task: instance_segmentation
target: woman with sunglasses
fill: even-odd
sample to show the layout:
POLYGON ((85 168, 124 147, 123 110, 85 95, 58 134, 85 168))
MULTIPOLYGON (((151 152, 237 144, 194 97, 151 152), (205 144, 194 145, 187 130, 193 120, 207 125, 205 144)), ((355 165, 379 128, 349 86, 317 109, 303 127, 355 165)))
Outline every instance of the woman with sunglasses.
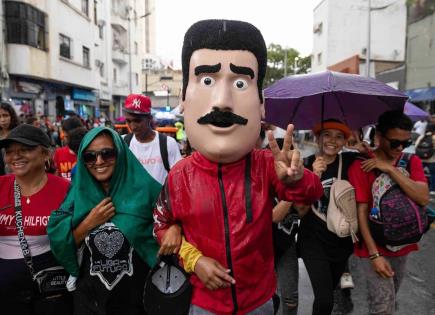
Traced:
POLYGON ((83 139, 78 154, 77 168, 72 187, 60 208, 51 215, 48 231, 54 254, 58 260, 72 276, 70 283, 70 289, 74 290, 74 314, 123 314, 128 315, 143 314, 144 310, 142 302, 144 283, 149 267, 155 265, 158 247, 152 236, 153 219, 152 214, 152 207, 161 187, 144 169, 118 134, 109 128, 97 127, 88 132, 83 139))
POLYGON ((72 300, 65 287, 65 282, 59 286, 47 286, 40 280, 50 274, 54 277, 56 272, 66 282, 67 277, 65 272, 55 260, 50 250, 50 245, 46 229, 50 213, 59 207, 66 195, 69 186, 69 182, 59 177, 46 173, 45 166, 50 157, 50 141, 47 135, 40 129, 30 125, 20 125, 12 130, 5 139, 0 141, 0 148, 5 148, 5 160, 12 173, 0 177, 0 302, 2 314, 43 315, 64 315, 71 314, 72 300))
POLYGON ((305 166, 319 176, 324 190, 324 194, 301 219, 298 233, 298 251, 307 269, 314 292, 313 315, 319 314, 324 315, 331 314, 334 304, 334 292, 346 267, 347 261, 353 250, 353 243, 351 237, 341 238, 328 230, 326 222, 321 217, 326 216, 330 198, 330 188, 334 180, 338 175, 340 160, 342 164, 342 179, 348 180, 347 173, 350 166, 358 155, 353 152, 342 152, 343 148, 352 131, 343 123, 334 119, 329 119, 317 125, 313 130, 317 138, 319 149, 317 154, 307 157, 305 161, 305 166))

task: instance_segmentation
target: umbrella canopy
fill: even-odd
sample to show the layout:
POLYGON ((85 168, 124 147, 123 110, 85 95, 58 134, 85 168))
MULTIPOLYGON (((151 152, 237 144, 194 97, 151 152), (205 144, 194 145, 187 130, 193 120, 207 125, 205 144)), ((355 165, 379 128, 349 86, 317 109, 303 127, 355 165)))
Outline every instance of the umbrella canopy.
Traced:
POLYGON ((296 129, 304 130, 311 129, 320 121, 333 118, 341 120, 353 129, 357 129, 370 124, 376 122, 379 115, 388 110, 402 110, 408 97, 401 92, 377 80, 357 75, 326 71, 321 73, 291 76, 281 79, 270 87, 264 90, 266 115, 266 121, 285 129, 289 123, 293 123, 296 129))
POLYGON ((405 106, 404 107, 404 113, 410 117, 410 119, 414 121, 423 120, 429 119, 430 115, 425 111, 421 109, 415 105, 410 102, 406 102, 405 106))

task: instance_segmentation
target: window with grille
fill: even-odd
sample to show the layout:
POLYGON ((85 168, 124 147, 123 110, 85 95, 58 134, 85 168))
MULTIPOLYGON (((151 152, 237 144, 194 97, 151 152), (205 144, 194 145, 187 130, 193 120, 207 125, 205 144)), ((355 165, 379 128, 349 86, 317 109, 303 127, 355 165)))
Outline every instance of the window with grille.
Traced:
POLYGON ((82 6, 81 10, 83 14, 84 13, 87 17, 89 14, 89 1, 87 0, 83 0, 81 2, 82 6))
POLYGON ((8 43, 22 44, 31 46, 43 50, 47 50, 46 35, 46 22, 45 24, 46 17, 45 13, 28 4, 14 1, 5 1, 5 16, 7 33, 6 35, 8 43))
POLYGON ((84 46, 83 47, 83 66, 88 67, 89 69, 90 65, 90 52, 89 48, 88 48, 84 46))
POLYGON ((70 59, 72 58, 71 49, 71 39, 68 37, 62 34, 59 34, 59 44, 60 56, 70 59))

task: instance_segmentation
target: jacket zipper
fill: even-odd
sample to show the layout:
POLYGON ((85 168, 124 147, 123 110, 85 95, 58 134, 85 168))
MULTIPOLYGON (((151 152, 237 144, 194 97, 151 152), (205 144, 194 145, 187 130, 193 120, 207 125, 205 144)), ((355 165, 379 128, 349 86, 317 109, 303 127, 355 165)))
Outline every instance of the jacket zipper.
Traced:
MULTIPOLYGON (((228 211, 225 194, 223 182, 222 177, 222 166, 220 163, 218 166, 218 178, 219 186, 221 194, 222 203, 224 214, 224 223, 225 239, 226 255, 228 268, 230 269, 230 277, 231 275, 234 279, 234 275, 231 255, 230 236, 228 213, 228 211)), ((231 284, 231 289, 232 297, 234 308, 233 314, 236 314, 238 309, 237 299, 236 292, 236 288, 234 284, 231 284)))

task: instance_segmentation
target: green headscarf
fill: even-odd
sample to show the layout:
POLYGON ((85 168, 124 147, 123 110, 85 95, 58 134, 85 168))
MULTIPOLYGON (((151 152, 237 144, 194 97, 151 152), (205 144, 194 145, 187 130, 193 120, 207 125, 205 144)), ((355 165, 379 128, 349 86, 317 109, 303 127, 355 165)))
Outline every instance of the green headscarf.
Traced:
POLYGON ((161 189, 161 185, 151 177, 132 153, 121 137, 114 131, 108 128, 99 127, 93 129, 86 134, 81 143, 78 154, 77 169, 70 189, 60 208, 51 214, 47 229, 52 252, 60 264, 73 276, 78 276, 79 270, 76 253, 77 249, 73 235, 73 231, 92 209, 106 197, 110 196, 115 208, 115 214, 111 220, 121 231, 141 258, 152 267, 156 262, 158 246, 152 235, 153 223, 152 211, 157 197, 161 189), (82 154, 92 141, 103 132, 108 133, 112 137, 117 153, 116 165, 110 183, 109 194, 105 193, 100 183, 91 175, 82 159, 82 154))

